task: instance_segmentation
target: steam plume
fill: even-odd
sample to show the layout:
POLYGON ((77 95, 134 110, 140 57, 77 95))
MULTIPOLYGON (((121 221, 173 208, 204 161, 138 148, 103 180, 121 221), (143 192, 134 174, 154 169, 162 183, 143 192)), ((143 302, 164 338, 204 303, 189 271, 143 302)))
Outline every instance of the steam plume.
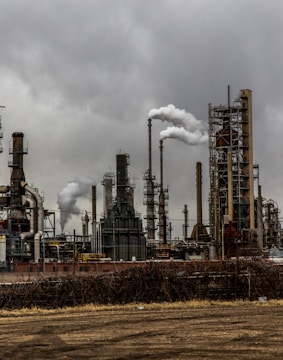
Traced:
POLYGON ((94 182, 90 179, 82 176, 78 176, 74 181, 68 183, 59 193, 57 197, 57 203, 59 207, 60 211, 60 217, 61 231, 63 232, 65 226, 67 222, 73 214, 80 214, 80 210, 76 204, 78 198, 86 198, 91 196, 91 186, 94 182))
POLYGON ((160 138, 163 139, 170 138, 174 138, 182 141, 190 145, 197 145, 202 144, 208 141, 208 135, 206 130, 202 121, 196 119, 194 115, 183 110, 178 109, 174 105, 170 104, 168 106, 150 110, 148 116, 152 119, 158 119, 164 121, 170 122, 175 126, 169 127, 165 130, 160 132, 160 138))
POLYGON ((184 127, 186 130, 191 131, 199 130, 203 129, 203 125, 201 121, 195 118, 194 114, 188 113, 184 110, 177 109, 173 104, 169 104, 168 106, 150 110, 148 116, 153 119, 157 119, 169 122, 178 127, 184 127))
POLYGON ((197 130, 193 132, 190 132, 186 130, 182 127, 181 128, 175 127, 168 127, 167 129, 160 132, 160 139, 172 138, 177 139, 184 142, 185 143, 191 145, 197 145, 205 143, 208 141, 208 137, 207 133, 201 133, 201 131, 197 130))

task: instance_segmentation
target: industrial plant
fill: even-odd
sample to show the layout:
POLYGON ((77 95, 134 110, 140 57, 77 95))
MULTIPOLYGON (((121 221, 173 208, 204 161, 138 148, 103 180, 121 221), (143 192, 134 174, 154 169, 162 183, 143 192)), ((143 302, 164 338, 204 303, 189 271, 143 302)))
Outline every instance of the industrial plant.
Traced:
POLYGON ((23 132, 14 132, 9 150, 12 159, 7 165, 11 169, 10 184, 0 185, 0 271, 5 272, 14 271, 15 266, 26 271, 34 266, 41 271, 59 268, 67 272, 78 263, 82 271, 91 269, 90 264, 113 262, 128 262, 135 263, 148 260, 167 260, 199 261, 220 259, 269 257, 272 252, 278 254, 283 246, 278 206, 276 201, 263 199, 259 175, 259 165, 253 162, 253 131, 252 90, 242 89, 236 99, 230 100, 230 87, 225 105, 208 105, 208 124, 204 125, 171 105, 170 109, 163 108, 150 110, 146 124, 148 131, 147 147, 148 151, 147 163, 144 174, 144 195, 145 217, 136 212, 134 205, 134 186, 129 174, 130 154, 126 153, 116 154, 116 173, 107 172, 101 180, 103 188, 103 214, 97 217, 97 185, 93 184, 90 188, 92 209, 91 213, 81 212, 82 232, 70 234, 58 233, 55 224, 55 212, 44 207, 44 200, 38 189, 26 183, 24 168, 24 157, 28 152, 23 132), (169 194, 163 180, 163 141, 169 136, 189 144, 206 143, 208 147, 209 165, 209 225, 203 225, 202 174, 202 162, 195 163, 196 182, 195 190, 197 219, 190 234, 188 232, 188 205, 184 203, 183 238, 173 239, 168 211, 169 194), (152 164, 152 129, 154 118, 170 122, 173 126, 160 133, 159 147, 160 169, 160 180, 155 177, 152 164))

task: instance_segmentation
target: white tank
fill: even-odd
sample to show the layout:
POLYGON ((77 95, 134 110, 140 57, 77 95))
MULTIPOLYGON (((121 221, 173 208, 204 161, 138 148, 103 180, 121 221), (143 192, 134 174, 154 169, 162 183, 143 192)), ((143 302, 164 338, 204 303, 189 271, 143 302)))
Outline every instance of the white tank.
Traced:
POLYGON ((2 265, 6 263, 6 236, 4 235, 0 235, 0 265, 2 265))
POLYGON ((209 248, 209 259, 212 260, 216 259, 216 249, 215 245, 210 245, 209 248))

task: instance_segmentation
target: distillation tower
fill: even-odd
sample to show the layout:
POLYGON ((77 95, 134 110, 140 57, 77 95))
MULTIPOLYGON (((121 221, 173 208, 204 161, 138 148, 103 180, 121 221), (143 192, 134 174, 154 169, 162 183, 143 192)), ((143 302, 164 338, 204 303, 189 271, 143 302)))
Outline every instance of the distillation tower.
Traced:
POLYGON ((248 89, 244 89, 240 90, 239 97, 230 105, 230 92, 228 87, 228 105, 212 106, 210 103, 208 108, 209 136, 209 157, 210 179, 210 215, 211 233, 215 241, 233 240, 234 243, 243 241, 243 231, 247 234, 248 240, 254 236, 255 222, 254 189, 253 164, 252 102, 252 91, 248 89))
POLYGON ((156 194, 156 189, 155 178, 152 173, 152 142, 151 133, 152 123, 152 119, 148 119, 148 149, 149 163, 149 167, 147 171, 144 176, 145 183, 144 196, 145 196, 144 205, 146 205, 146 214, 145 218, 146 220, 147 240, 154 240, 156 237, 155 232, 156 234, 156 227, 155 223, 156 217, 155 212, 155 208, 157 204, 155 200, 156 194))
POLYGON ((146 243, 143 231, 142 224, 139 214, 136 213, 134 207, 134 189, 130 182, 128 168, 130 159, 129 154, 116 154, 116 198, 112 202, 112 194, 113 178, 109 175, 105 177, 103 182, 105 189, 105 198, 104 217, 100 220, 101 226, 102 251, 114 261, 122 259, 128 261, 133 259, 140 260, 145 260, 146 254, 146 243))

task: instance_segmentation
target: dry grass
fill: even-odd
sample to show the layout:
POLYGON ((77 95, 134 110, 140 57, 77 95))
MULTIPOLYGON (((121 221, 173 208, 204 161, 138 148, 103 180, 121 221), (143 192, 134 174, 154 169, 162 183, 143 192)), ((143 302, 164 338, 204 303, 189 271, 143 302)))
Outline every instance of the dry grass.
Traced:
POLYGON ((6 317, 7 316, 24 316, 41 315, 64 314, 68 313, 69 314, 80 312, 80 313, 104 311, 123 311, 127 310, 131 311, 136 310, 151 311, 155 311, 167 309, 169 310, 188 309, 196 308, 197 309, 213 307, 235 307, 242 306, 247 307, 262 306, 266 307, 273 306, 283 306, 283 299, 281 300, 271 300, 263 302, 259 301, 244 301, 240 300, 234 301, 221 301, 195 300, 183 302, 165 303, 136 304, 114 305, 101 305, 89 304, 84 306, 70 307, 59 309, 44 309, 35 307, 16 310, 0 310, 0 316, 6 317))

